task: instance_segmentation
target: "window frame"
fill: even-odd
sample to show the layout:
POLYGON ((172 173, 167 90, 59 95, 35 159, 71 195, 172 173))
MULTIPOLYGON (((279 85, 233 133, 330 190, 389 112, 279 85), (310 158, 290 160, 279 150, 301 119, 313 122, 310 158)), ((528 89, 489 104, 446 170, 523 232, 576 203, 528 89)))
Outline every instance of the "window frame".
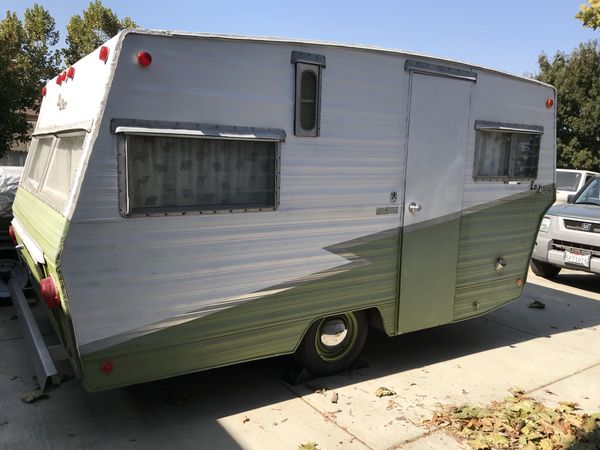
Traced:
POLYGON ((83 163, 86 147, 90 138, 90 134, 88 129, 80 128, 72 128, 64 130, 51 132, 36 133, 32 137, 37 139, 36 146, 40 139, 52 138, 52 142, 47 160, 45 161, 41 176, 36 186, 33 186, 28 176, 28 172, 32 163, 32 158, 27 158, 22 179, 20 185, 39 199, 57 211, 64 215, 68 213, 77 181, 80 175, 80 170, 83 163), (42 190, 45 184, 50 166, 55 154, 59 140, 63 138, 74 137, 76 136, 84 136, 83 142, 80 150, 82 153, 76 167, 74 177, 71 181, 63 206, 56 205, 56 197, 42 190))
POLYGON ((20 185, 30 192, 33 193, 38 193, 45 179, 51 158, 58 140, 56 134, 45 134, 33 136, 33 139, 36 139, 34 149, 30 147, 31 157, 28 156, 23 170, 24 170, 20 185), (33 162, 33 157, 35 156, 32 151, 37 152, 40 140, 51 138, 51 144, 48 151, 48 155, 41 172, 40 178, 35 186, 31 182, 32 180, 29 176, 29 171, 33 162))
POLYGON ((322 89, 322 74, 323 70, 326 66, 326 61, 325 56, 295 51, 292 51, 291 63, 294 64, 295 76, 294 115, 294 135, 301 137, 316 137, 320 136, 321 117, 322 89), (310 129, 306 129, 302 127, 301 120, 302 92, 302 75, 307 71, 312 72, 316 78, 315 107, 314 105, 315 122, 314 127, 310 129))
POLYGON ((502 182, 504 183, 536 180, 539 169, 539 164, 542 145, 542 138, 544 130, 543 126, 496 122, 477 120, 475 123, 475 141, 473 171, 473 180, 476 182, 502 182), (511 136, 508 160, 507 175, 494 176, 484 175, 477 175, 478 166, 480 154, 480 144, 482 133, 493 132, 508 134, 511 136), (518 177, 514 176, 514 164, 516 153, 516 139, 512 138, 515 135, 539 136, 539 143, 535 176, 531 177, 518 177))
POLYGON ((113 119, 112 130, 117 135, 119 194, 119 210, 122 218, 197 215, 206 215, 261 212, 274 212, 278 210, 280 203, 281 157, 281 146, 285 139, 285 134, 283 130, 185 123, 179 122, 164 122, 121 119, 113 119), (172 207, 154 208, 144 211, 132 210, 129 198, 129 172, 127 154, 127 137, 132 135, 161 137, 230 140, 256 142, 269 142, 275 145, 274 166, 274 205, 270 207, 242 208, 221 207, 215 208, 204 208, 199 205, 190 207, 172 207), (134 125, 124 126, 119 124, 134 125))

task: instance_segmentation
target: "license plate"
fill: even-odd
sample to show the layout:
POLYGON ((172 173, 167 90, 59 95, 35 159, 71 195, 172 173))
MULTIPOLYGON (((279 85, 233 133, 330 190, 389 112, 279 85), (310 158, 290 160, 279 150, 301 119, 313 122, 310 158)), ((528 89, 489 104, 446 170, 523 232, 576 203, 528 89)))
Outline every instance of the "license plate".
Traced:
POLYGON ((567 251, 565 251, 564 258, 564 262, 566 263, 584 266, 589 268, 590 264, 590 254, 575 253, 567 251))

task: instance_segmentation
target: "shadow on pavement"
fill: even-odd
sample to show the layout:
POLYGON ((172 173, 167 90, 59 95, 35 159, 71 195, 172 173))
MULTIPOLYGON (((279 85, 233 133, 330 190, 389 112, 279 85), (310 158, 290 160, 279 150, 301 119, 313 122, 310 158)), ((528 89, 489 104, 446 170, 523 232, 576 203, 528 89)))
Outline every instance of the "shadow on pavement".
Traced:
POLYGON ((580 272, 576 273, 561 271, 557 277, 551 281, 564 285, 588 291, 600 294, 600 276, 593 274, 580 272))
MULTIPOLYGON (((91 447, 132 448, 164 447, 243 448, 231 432, 232 428, 245 426, 239 418, 232 420, 231 416, 265 407, 269 408, 296 397, 296 392, 279 378, 292 362, 290 355, 212 370, 95 394, 86 393, 76 379, 67 383, 51 394, 52 400, 40 403, 36 414, 43 415, 43 428, 49 433, 48 441, 63 448, 91 447), (87 427, 73 424, 71 437, 65 424, 70 422, 87 424, 87 427), (104 442, 97 430, 112 438, 104 442), (70 436, 65 443, 65 432, 70 436)), ((332 389, 501 347, 510 346, 540 337, 555 336, 577 329, 600 326, 600 301, 528 283, 520 300, 479 318, 390 338, 377 331, 370 334, 364 354, 369 367, 314 382, 324 381, 332 389), (545 309, 531 309, 526 306, 535 299, 547 305, 545 309)), ((572 275, 567 279, 584 289, 592 282, 584 275, 572 275)))

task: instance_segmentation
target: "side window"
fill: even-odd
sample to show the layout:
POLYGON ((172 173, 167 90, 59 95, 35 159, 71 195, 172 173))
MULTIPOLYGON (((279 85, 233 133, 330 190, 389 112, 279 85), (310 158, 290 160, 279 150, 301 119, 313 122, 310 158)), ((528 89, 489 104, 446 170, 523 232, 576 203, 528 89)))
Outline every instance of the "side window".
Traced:
POLYGON ((22 179, 22 184, 24 185, 33 191, 37 191, 38 189, 48 162, 54 142, 54 136, 44 136, 46 137, 33 138, 22 179))
POLYGON ((321 85, 322 70, 325 66, 325 57, 320 55, 316 55, 299 52, 292 52, 292 63, 295 64, 295 113, 294 134, 298 136, 310 136, 314 137, 319 136, 320 132, 321 85))
POLYGON ((476 142, 474 172, 474 179, 480 181, 532 180, 537 177, 541 132, 538 127, 528 127, 516 128, 516 126, 478 127, 476 122, 476 142))
POLYGON ((55 145, 39 195, 46 199, 54 206, 61 211, 64 209, 68 197, 71 191, 75 178, 76 171, 83 151, 83 146, 85 138, 85 134, 76 134, 78 135, 59 136, 55 145))
POLYGON ((166 136, 133 135, 129 134, 126 138, 127 205, 120 205, 124 215, 142 215, 174 213, 262 210, 273 210, 277 208, 278 141, 242 140, 166 136))

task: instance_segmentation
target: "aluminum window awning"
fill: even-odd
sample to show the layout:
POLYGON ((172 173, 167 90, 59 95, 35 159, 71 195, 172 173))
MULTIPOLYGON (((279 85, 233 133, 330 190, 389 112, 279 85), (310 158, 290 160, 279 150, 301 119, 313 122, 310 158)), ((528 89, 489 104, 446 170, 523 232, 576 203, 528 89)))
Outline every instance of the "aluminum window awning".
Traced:
POLYGON ((506 123, 489 121, 477 120, 474 127, 476 130, 480 130, 501 131, 523 133, 530 134, 543 134, 544 130, 543 126, 537 125, 518 124, 512 123, 506 123))
POLYGON ((276 141, 285 142, 286 136, 285 130, 279 129, 249 127, 183 122, 155 121, 131 119, 111 119, 111 132, 117 134, 124 134, 147 135, 179 136, 217 138, 226 139, 257 140, 276 141))

